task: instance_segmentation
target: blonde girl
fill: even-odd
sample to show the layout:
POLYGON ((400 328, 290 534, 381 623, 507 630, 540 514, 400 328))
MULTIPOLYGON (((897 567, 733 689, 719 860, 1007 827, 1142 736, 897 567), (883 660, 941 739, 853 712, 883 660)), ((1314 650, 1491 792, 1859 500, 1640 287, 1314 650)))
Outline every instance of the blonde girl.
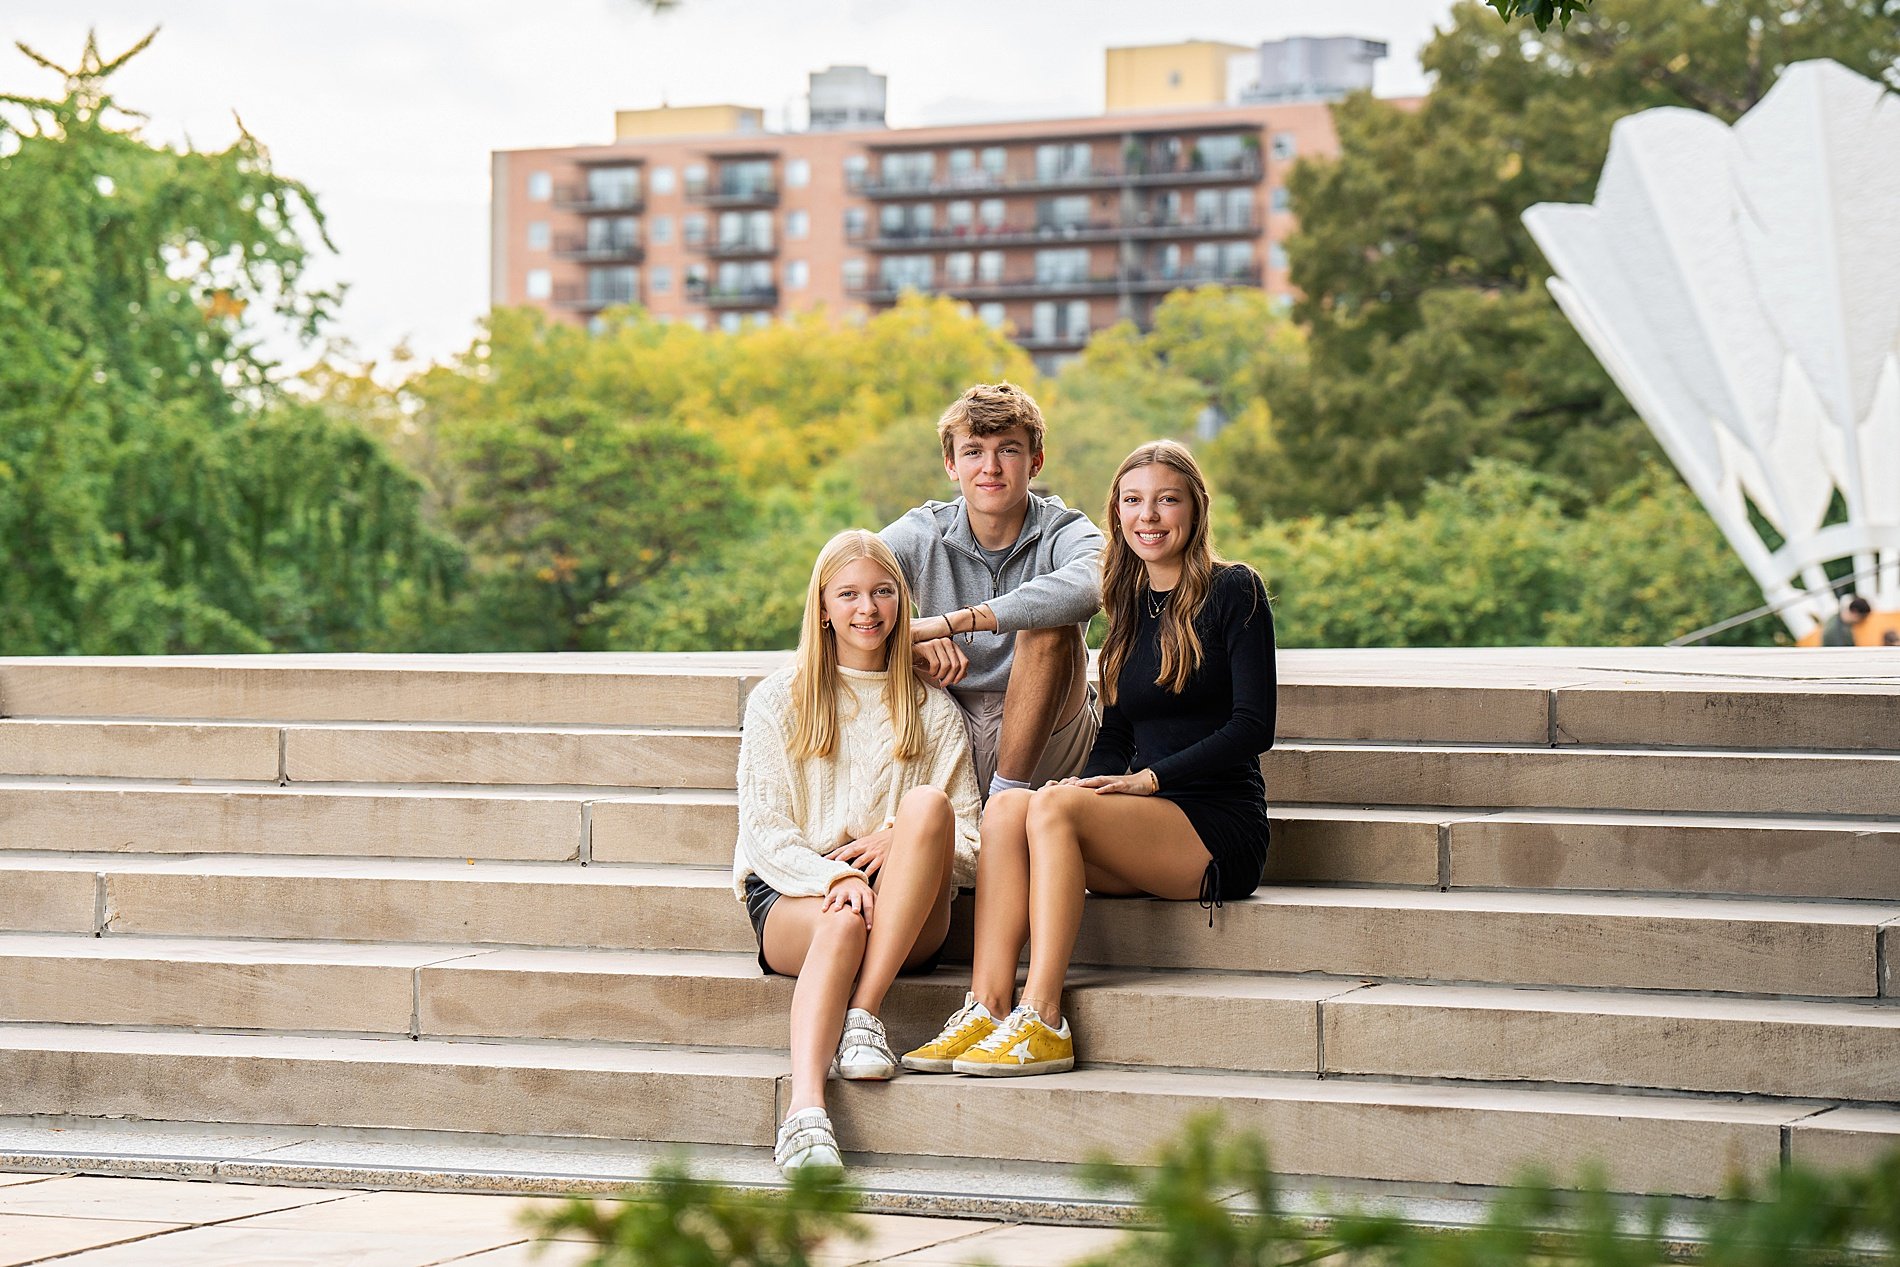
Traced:
POLYGON ((966 731, 950 696, 917 677, 912 656, 909 595, 897 559, 874 533, 851 529, 829 540, 812 569, 796 660, 758 685, 747 704, 739 763, 739 827, 733 883, 753 922, 763 972, 795 977, 790 1023, 791 1096, 775 1155, 782 1170, 842 1164, 838 1144, 825 1105, 825 1082, 832 1064, 844 1079, 886 1080, 898 1071, 878 1013, 898 973, 933 969, 947 931, 951 896, 974 879, 979 804, 966 731))

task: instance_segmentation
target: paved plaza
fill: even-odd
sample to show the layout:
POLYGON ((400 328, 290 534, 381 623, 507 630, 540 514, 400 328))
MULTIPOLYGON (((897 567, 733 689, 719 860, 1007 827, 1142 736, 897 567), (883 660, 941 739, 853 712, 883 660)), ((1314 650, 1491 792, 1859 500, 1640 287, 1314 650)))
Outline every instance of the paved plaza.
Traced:
MULTIPOLYGON (((534 1242, 521 1223, 524 1212, 548 1204, 547 1198, 263 1186, 73 1175, 0 1174, 0 1267, 56 1262, 63 1267, 529 1267, 572 1267, 585 1261, 589 1247, 578 1241, 534 1242)), ((837 1240, 814 1257, 816 1267, 850 1267, 857 1264, 932 1264, 941 1267, 982 1262, 998 1267, 1045 1267, 1101 1253, 1125 1234, 1111 1231, 892 1215, 863 1215, 868 1237, 860 1241, 837 1240)))

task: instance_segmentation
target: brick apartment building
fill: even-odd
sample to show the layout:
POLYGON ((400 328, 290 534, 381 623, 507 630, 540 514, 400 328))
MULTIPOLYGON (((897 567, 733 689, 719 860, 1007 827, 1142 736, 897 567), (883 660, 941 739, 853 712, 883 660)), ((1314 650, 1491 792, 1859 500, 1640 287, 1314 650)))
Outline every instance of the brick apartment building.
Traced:
MULTIPOLYGON (((1264 78, 1255 67, 1285 68, 1289 40, 1252 49, 1206 42, 1109 51, 1109 112, 1095 117, 908 129, 883 127, 883 78, 849 66, 812 76, 811 131, 768 133, 760 111, 732 106, 621 112, 612 144, 498 152, 493 155, 491 298, 495 305, 536 304, 562 319, 586 323, 611 306, 638 303, 661 319, 729 329, 815 308, 851 314, 888 306, 906 289, 953 296, 993 325, 1006 325, 1045 368, 1078 351, 1093 333, 1128 318, 1147 328, 1160 298, 1173 289, 1207 283, 1258 286, 1277 297, 1290 296, 1282 243, 1292 228, 1284 182, 1295 160, 1337 149, 1327 99, 1370 82, 1370 63, 1385 47, 1360 40, 1306 41, 1326 52, 1356 54, 1319 84, 1264 78)), ((1299 72, 1311 80, 1314 58, 1299 57, 1299 72)))

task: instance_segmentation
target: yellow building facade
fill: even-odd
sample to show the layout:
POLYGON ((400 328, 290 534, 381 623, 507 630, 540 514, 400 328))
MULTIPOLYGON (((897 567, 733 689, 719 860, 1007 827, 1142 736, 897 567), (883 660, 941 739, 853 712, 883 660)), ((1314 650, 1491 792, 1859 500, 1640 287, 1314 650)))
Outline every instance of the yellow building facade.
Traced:
POLYGON ((1249 47, 1214 41, 1189 41, 1173 44, 1110 48, 1106 54, 1106 108, 1109 112, 1215 106, 1227 104, 1230 60, 1254 52, 1249 47))
POLYGON ((684 136, 760 133, 764 131, 763 109, 734 105, 706 105, 617 111, 615 115, 615 140, 653 139, 684 136))

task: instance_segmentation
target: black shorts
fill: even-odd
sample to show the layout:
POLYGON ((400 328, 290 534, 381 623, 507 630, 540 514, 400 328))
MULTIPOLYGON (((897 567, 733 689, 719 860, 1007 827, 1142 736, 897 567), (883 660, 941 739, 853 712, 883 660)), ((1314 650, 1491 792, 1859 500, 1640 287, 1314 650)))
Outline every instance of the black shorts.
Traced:
MULTIPOLYGON (((758 963, 764 975, 779 975, 767 963, 763 947, 763 935, 766 919, 772 906, 782 895, 755 874, 748 874, 744 880, 745 903, 758 945, 758 963)), ((901 970, 900 975, 926 975, 934 971, 941 963, 942 951, 941 946, 915 968, 901 970)))

